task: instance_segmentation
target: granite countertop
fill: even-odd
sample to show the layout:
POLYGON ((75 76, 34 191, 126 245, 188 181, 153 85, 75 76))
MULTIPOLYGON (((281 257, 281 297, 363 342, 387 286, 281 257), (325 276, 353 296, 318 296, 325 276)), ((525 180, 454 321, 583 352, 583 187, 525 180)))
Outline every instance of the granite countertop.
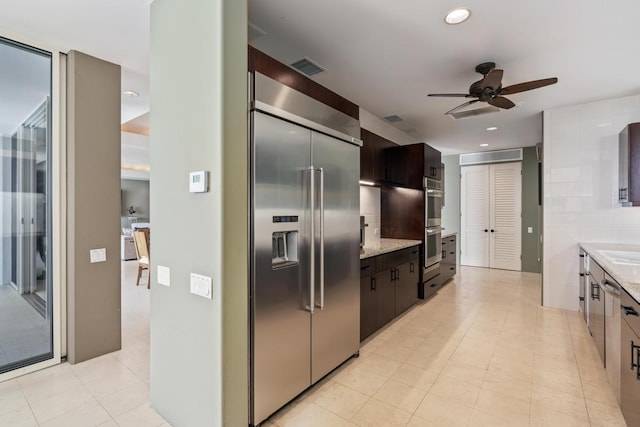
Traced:
POLYGON ((640 304, 640 264, 622 264, 614 263, 600 252, 602 250, 627 251, 640 252, 640 245, 626 244, 598 243, 593 243, 583 242, 579 244, 590 256, 595 261, 621 285, 627 292, 631 296, 640 304))
POLYGON ((365 247, 360 254, 360 259, 364 259, 375 256, 380 255, 398 250, 403 249, 422 244, 422 240, 393 239, 384 238, 380 238, 380 248, 375 248, 365 247))
POLYGON ((450 237, 454 235, 456 235, 459 233, 457 232, 449 232, 447 233, 443 233, 442 236, 443 239, 446 238, 450 237))

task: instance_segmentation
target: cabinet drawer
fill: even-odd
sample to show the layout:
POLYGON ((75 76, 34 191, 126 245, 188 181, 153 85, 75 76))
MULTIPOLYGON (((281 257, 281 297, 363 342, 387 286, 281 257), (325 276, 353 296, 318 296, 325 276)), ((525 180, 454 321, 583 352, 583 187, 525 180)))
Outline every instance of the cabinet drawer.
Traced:
POLYGON ((630 296, 624 290, 621 293, 621 318, 624 319, 636 335, 640 336, 640 304, 636 303, 634 299, 630 296))
POLYGON ((375 257, 369 257, 371 258, 362 259, 360 262, 360 276, 361 278, 370 276, 376 273, 376 266, 375 257))
POLYGON ((399 265, 408 262, 413 259, 418 258, 418 253, 419 249, 418 245, 410 248, 403 249, 382 255, 376 257, 376 271, 382 271, 399 265))

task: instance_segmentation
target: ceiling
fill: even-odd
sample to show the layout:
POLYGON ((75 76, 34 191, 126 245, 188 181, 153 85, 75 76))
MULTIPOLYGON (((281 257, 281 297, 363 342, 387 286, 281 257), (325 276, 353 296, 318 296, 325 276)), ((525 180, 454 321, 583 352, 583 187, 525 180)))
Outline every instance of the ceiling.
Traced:
MULTIPOLYGON (((445 25, 443 19, 446 12, 461 4, 450 0, 429 1, 331 0, 294 2, 290 0, 249 0, 249 20, 263 32, 250 31, 252 45, 287 64, 307 56, 327 69, 312 78, 379 117, 396 114, 404 120, 393 125, 408 132, 418 141, 425 141, 447 154, 534 145, 542 140, 541 112, 545 109, 640 93, 640 56, 635 53, 640 34, 640 3, 636 0, 599 1, 541 0, 534 2, 494 0, 467 0, 464 5, 473 11, 469 21, 456 26, 445 25), (558 76, 559 84, 508 97, 519 106, 510 110, 462 120, 452 120, 443 113, 463 102, 465 98, 428 98, 426 94, 436 92, 466 92, 471 83, 482 77, 473 71, 476 64, 492 60, 504 71, 503 86, 530 80, 558 76), (498 131, 486 132, 488 126, 498 126, 498 131), (491 144, 481 149, 481 143, 491 144)), ((139 98, 123 98, 122 123, 148 112, 149 36, 149 0, 4 0, 0 18, 0 32, 45 44, 63 51, 74 49, 123 65, 123 88, 140 92, 139 98)))

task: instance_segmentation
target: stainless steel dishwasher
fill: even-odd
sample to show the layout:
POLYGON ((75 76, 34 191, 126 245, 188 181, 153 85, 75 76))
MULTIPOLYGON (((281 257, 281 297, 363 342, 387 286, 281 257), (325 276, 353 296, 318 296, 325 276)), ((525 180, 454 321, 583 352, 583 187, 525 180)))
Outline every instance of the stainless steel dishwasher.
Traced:
POLYGON ((605 292, 604 304, 605 324, 605 367, 608 378, 619 403, 620 401, 620 323, 620 303, 621 287, 609 274, 605 272, 605 279, 600 284, 601 289, 605 292))
POLYGON ((599 285, 605 281, 605 272, 597 263, 592 261, 590 262, 589 283, 588 328, 594 340, 604 365, 606 366, 605 351, 605 293, 599 285))
POLYGON ((628 426, 640 426, 640 315, 640 305, 629 295, 625 292, 621 292, 621 328, 620 349, 621 355, 620 364, 620 386, 621 409, 628 426))

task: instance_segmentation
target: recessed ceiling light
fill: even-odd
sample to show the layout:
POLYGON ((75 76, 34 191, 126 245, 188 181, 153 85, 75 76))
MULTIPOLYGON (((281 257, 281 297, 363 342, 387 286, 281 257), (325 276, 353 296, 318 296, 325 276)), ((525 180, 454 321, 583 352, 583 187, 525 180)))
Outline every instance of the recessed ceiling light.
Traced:
POLYGON ((138 97, 139 95, 139 93, 131 90, 123 90, 122 93, 124 96, 131 97, 138 97))
POLYGON ((459 24, 465 21, 470 17, 471 13, 469 9, 463 8, 457 8, 452 10, 446 15, 445 20, 446 23, 452 25, 459 24))
POLYGON ((498 130, 498 127, 494 126, 492 126, 485 129, 488 131, 493 131, 498 130))
POLYGON ((488 143, 484 143, 479 145, 482 147, 487 147, 490 145, 488 143))

